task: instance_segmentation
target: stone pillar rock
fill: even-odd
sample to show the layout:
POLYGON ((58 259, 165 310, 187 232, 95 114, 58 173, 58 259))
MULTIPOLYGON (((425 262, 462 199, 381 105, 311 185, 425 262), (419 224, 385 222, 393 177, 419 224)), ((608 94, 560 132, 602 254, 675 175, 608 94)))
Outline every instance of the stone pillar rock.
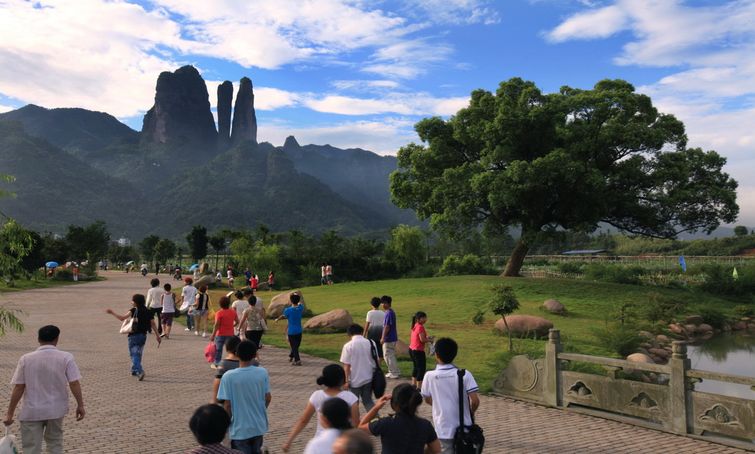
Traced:
POLYGON ((231 114, 233 95, 233 84, 229 81, 225 81, 217 87, 217 103, 218 125, 218 140, 220 145, 226 146, 230 143, 231 121, 231 114))
POLYGON ((231 135, 231 143, 237 144, 243 141, 251 141, 256 143, 257 139, 257 127, 256 116, 254 108, 254 96, 252 82, 249 78, 243 77, 240 81, 239 90, 237 94, 234 108, 231 135))

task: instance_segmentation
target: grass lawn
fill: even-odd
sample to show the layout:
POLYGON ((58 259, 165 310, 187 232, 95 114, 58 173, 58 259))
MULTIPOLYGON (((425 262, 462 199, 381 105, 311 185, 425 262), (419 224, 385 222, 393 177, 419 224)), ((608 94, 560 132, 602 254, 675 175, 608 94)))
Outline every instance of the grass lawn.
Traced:
MULTIPOLYGON (((65 281, 49 279, 29 280, 23 279, 19 279, 14 282, 14 287, 8 287, 5 282, 0 282, 0 293, 7 292, 12 292, 32 289, 53 287, 78 284, 82 283, 93 282, 91 281, 81 281, 77 282, 71 281, 65 281)), ((104 279, 100 277, 98 280, 104 279)))
MULTIPOLYGON (((507 352, 507 338, 493 334, 493 326, 496 320, 493 314, 487 313, 483 324, 475 325, 471 319, 478 309, 486 309, 492 284, 503 282, 513 287, 522 306, 518 313, 545 316, 560 330, 566 351, 605 356, 617 356, 601 345, 592 335, 591 327, 604 325, 607 316, 622 303, 646 301, 650 292, 690 300, 690 312, 706 307, 713 307, 728 313, 737 303, 703 293, 640 286, 561 279, 502 278, 495 276, 456 276, 449 277, 342 283, 327 287, 306 287, 301 290, 308 307, 317 315, 339 307, 348 310, 357 322, 363 325, 371 297, 386 294, 393 296, 393 307, 397 314, 399 338, 408 344, 412 314, 421 309, 428 314, 427 330, 429 335, 454 338, 460 344, 460 351, 456 364, 473 372, 482 390, 489 391, 494 379, 512 355, 507 352), (569 312, 567 316, 547 315, 539 309, 545 299, 556 298, 564 304, 569 312)), ((305 334, 301 350, 306 353, 337 361, 343 344, 348 340, 345 334, 305 334)), ((269 323, 270 329, 263 338, 264 343, 286 347, 285 322, 269 323)), ((536 356, 544 355, 544 340, 517 339, 514 345, 517 354, 526 353, 536 356)), ((403 376, 411 374, 411 362, 407 359, 400 362, 403 376)), ((211 290, 213 304, 229 290, 211 290)), ((266 305, 276 292, 259 292, 266 305)), ((428 369, 434 368, 434 361, 428 357, 428 369)))

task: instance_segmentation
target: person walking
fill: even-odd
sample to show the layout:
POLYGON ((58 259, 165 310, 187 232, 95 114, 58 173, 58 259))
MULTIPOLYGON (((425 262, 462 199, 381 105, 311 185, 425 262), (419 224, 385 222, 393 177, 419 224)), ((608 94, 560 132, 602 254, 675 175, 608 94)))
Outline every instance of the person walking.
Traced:
POLYGON ((164 292, 161 297, 162 313, 161 312, 162 332, 161 337, 168 339, 172 328, 173 320, 175 313, 175 303, 176 299, 175 295, 172 291, 172 287, 170 283, 166 283, 164 286, 164 292))
POLYGON ((268 281, 267 279, 268 285, 268 290, 271 291, 273 290, 275 283, 275 276, 273 271, 270 271, 268 275, 268 281))
MULTIPOLYGON (((217 398, 217 394, 222 376, 229 371, 238 368, 239 364, 239 360, 237 354, 237 348, 241 341, 241 339, 237 336, 232 336, 226 340, 225 346, 226 356, 222 359, 219 367, 217 368, 215 378, 213 382, 213 391, 211 403, 218 403, 217 398)), ((257 361, 254 365, 260 365, 257 361)))
POLYGON ((261 346, 261 339, 266 327, 265 319, 266 313, 262 302, 256 297, 251 289, 247 289, 243 292, 248 299, 248 306, 242 315, 239 325, 239 329, 243 331, 246 338, 256 343, 259 349, 261 346))
POLYGON ((163 289, 159 287, 160 283, 159 278, 152 278, 150 282, 151 288, 147 291, 146 298, 146 306, 150 313, 150 318, 156 318, 157 322, 158 333, 162 334, 161 318, 162 308, 162 299, 163 289))
POLYGON ((199 288, 195 299, 193 311, 194 315, 194 330, 195 335, 199 335, 199 330, 202 326, 202 337, 206 337, 207 326, 208 322, 208 316, 210 300, 210 296, 207 292, 207 286, 205 284, 199 288))
POLYGON ((192 331, 194 327, 194 317, 193 308, 198 291, 193 284, 193 280, 190 276, 184 279, 185 284, 181 291, 182 299, 182 303, 179 311, 186 314, 186 326, 185 331, 192 331))
POLYGON ((252 273, 247 267, 244 272, 245 278, 245 284, 246 286, 250 286, 251 285, 251 281, 252 273))
POLYGON ((381 438, 382 453, 409 454, 439 454, 442 449, 435 430, 429 420, 417 416, 417 409, 422 404, 423 398, 419 390, 407 383, 401 383, 393 390, 391 395, 385 395, 379 399, 375 407, 364 416, 360 422, 359 429, 381 438), (388 402, 395 413, 394 415, 375 420, 379 410, 388 402))
POLYGON ((154 319, 150 317, 150 312, 146 307, 145 296, 141 294, 135 294, 132 298, 132 307, 129 311, 122 315, 118 315, 111 308, 105 311, 119 320, 123 321, 130 317, 135 318, 132 332, 128 334, 128 347, 132 363, 131 374, 137 377, 139 381, 143 381, 145 374, 142 365, 142 358, 148 332, 154 332, 159 348, 161 341, 154 319))
POLYGON ((369 411, 374 405, 372 398, 372 376, 376 366, 376 362, 372 355, 377 356, 377 347, 369 340, 362 336, 363 331, 362 327, 356 324, 352 324, 347 329, 347 333, 351 339, 343 346, 341 354, 340 361, 343 365, 345 371, 347 388, 362 401, 366 411, 369 411))
POLYGON ((226 271, 227 277, 228 287, 230 288, 234 288, 234 278, 233 269, 229 266, 226 271))
POLYGON ((231 447, 240 451, 244 454, 260 454, 264 435, 268 430, 267 409, 272 399, 268 373, 265 368, 254 366, 252 362, 256 356, 257 348, 253 342, 246 340, 241 342, 237 348, 237 355, 239 359, 239 367, 225 373, 222 377, 217 397, 231 417, 231 424, 229 437, 231 441, 231 447))
MULTIPOLYGON (((229 292, 228 296, 229 295, 233 294, 235 300, 232 302, 231 307, 236 313, 238 320, 241 320, 245 311, 249 307, 249 303, 247 299, 245 299, 244 294, 241 290, 237 290, 234 292, 229 292)), ((244 329, 240 322, 236 328, 236 335, 244 338, 244 329)))
POLYGON ((376 343, 378 350, 379 359, 383 359, 382 345, 381 341, 384 321, 385 317, 385 312, 379 309, 381 302, 380 298, 376 297, 372 297, 370 304, 372 309, 367 312, 366 319, 366 323, 363 336, 376 343))
MULTIPOLYGON (((436 369, 427 373, 422 384, 421 393, 427 403, 432 406, 433 421, 441 446, 443 454, 454 454, 453 439, 460 422, 459 409, 459 403, 458 368, 452 364, 458 352, 458 344, 451 338, 441 338, 435 344, 436 369)), ((479 407, 480 402, 478 385, 470 372, 466 370, 463 379, 463 388, 467 397, 463 402, 464 426, 472 425, 473 416, 479 407)))
POLYGON ((326 277, 325 275, 327 285, 333 285, 334 282, 333 277, 333 269, 332 265, 328 264, 326 267, 325 271, 326 277))
POLYGON ((326 264, 323 262, 321 266, 321 286, 327 284, 326 273, 326 264))
POLYGON ((332 447, 332 454, 374 454, 375 449, 371 439, 364 431, 357 429, 351 429, 343 432, 334 443, 332 447))
POLYGON ((310 440, 305 447, 304 454, 314 454, 333 453, 332 449, 335 442, 341 433, 352 428, 353 426, 349 418, 349 407, 342 399, 330 399, 323 403, 321 412, 319 422, 323 429, 310 440))
POLYGON ((426 359, 425 346, 432 341, 428 336, 424 326, 427 321, 427 314, 422 311, 418 311, 412 318, 411 332, 409 350, 410 357, 413 363, 412 380, 412 385, 419 389, 421 388, 422 382, 426 372, 426 359))
POLYGON ((200 446, 188 452, 187 454, 240 454, 240 451, 223 446, 222 442, 226 435, 231 422, 231 418, 227 412, 220 406, 213 404, 205 404, 196 409, 189 422, 189 428, 200 446))
POLYGON ((256 292, 258 288, 259 282, 259 278, 257 274, 253 274, 250 280, 250 286, 253 291, 256 292))
POLYGON ((324 367, 322 371, 322 375, 317 379, 317 384, 325 388, 312 393, 304 410, 289 434, 287 439, 282 448, 284 452, 288 452, 294 440, 303 429, 307 426, 313 415, 317 414, 316 436, 320 434, 324 429, 321 418, 322 408, 325 402, 334 398, 341 400, 347 405, 351 419, 351 424, 356 425, 359 421, 359 402, 357 397, 349 391, 342 390, 346 380, 345 370, 339 364, 331 364, 324 367))
POLYGON ((57 349, 61 330, 53 325, 45 325, 38 330, 38 340, 39 346, 35 351, 23 355, 19 360, 11 381, 13 386, 6 415, 3 421, 5 426, 10 426, 14 421, 15 408, 23 398, 23 402, 19 416, 23 452, 31 454, 41 453, 44 439, 49 454, 63 454, 63 419, 69 410, 68 389, 75 398, 77 406, 75 413, 77 422, 86 416, 80 382, 81 374, 72 354, 57 349))
POLYGON ((389 371, 386 375, 387 378, 396 379, 400 378, 400 368, 399 370, 395 349, 398 338, 396 320, 396 315, 392 308, 392 298, 387 295, 381 296, 381 301, 385 314, 383 325, 383 330, 380 341, 383 346, 383 352, 385 361, 388 367, 389 371))
POLYGON ((226 295, 219 299, 220 310, 215 313, 215 321, 214 330, 210 338, 210 342, 215 342, 216 351, 214 361, 210 366, 216 369, 220 365, 220 361, 222 357, 223 348, 227 339, 233 336, 235 327, 238 323, 238 319, 235 310, 230 309, 230 300, 226 295))
POLYGON ((290 301, 292 305, 288 307, 284 310, 282 315, 275 320, 276 322, 284 318, 288 320, 287 332, 288 340, 290 346, 289 361, 295 366, 301 366, 301 362, 299 352, 299 348, 301 344, 303 331, 301 322, 304 308, 302 304, 300 304, 301 296, 297 291, 290 294, 290 301))

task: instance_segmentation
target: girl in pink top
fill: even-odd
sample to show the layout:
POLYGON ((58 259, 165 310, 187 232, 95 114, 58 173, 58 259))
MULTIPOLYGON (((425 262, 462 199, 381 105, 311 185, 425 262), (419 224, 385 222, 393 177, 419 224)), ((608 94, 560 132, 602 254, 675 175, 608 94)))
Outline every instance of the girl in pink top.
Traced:
POLYGON ((426 370, 426 362, 425 345, 431 341, 426 332, 424 325, 427 320, 427 313, 420 311, 413 316, 412 321, 411 334, 409 350, 410 356, 413 362, 412 385, 420 389, 426 370))
POLYGON ((235 335, 234 327, 238 324, 238 319, 236 311, 230 308, 230 300, 226 295, 219 299, 220 310, 215 313, 215 327, 212 335, 210 341, 215 342, 216 350, 214 361, 211 367, 216 368, 220 363, 222 356, 223 347, 227 339, 235 335))

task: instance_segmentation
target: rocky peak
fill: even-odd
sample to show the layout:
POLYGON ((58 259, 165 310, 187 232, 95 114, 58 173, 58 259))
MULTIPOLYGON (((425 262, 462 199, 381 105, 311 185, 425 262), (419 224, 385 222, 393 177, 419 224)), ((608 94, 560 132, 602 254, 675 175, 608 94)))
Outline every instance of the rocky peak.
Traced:
POLYGON ((257 137, 257 125, 254 107, 254 96, 252 82, 249 78, 243 77, 240 81, 239 90, 237 94, 234 108, 231 138, 231 143, 236 144, 245 141, 251 141, 256 143, 257 137))
POLYGON ((210 108, 209 96, 205 82, 194 66, 187 65, 173 72, 162 72, 157 81, 154 106, 146 113, 143 121, 142 136, 142 141, 148 143, 171 144, 189 144, 203 146, 214 144, 217 138, 214 121, 210 108))
POLYGON ((217 93, 218 136, 218 140, 221 145, 226 145, 230 142, 231 120, 231 114, 233 95, 233 84, 229 81, 225 81, 218 86, 217 93))
POLYGON ((293 135, 286 137, 283 147, 283 148, 288 149, 296 149, 300 148, 300 145, 296 139, 293 135))

